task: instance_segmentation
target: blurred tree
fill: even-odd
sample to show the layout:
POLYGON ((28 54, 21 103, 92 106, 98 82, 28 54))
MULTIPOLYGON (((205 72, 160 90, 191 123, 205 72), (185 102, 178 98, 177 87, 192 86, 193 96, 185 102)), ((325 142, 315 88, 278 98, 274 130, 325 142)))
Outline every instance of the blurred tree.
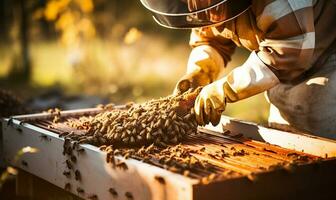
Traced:
POLYGON ((14 7, 13 5, 14 22, 14 26, 18 26, 18 30, 15 35, 14 42, 18 44, 17 52, 15 52, 13 58, 13 62, 11 70, 9 74, 9 78, 18 81, 29 81, 31 74, 31 62, 29 48, 29 34, 30 4, 25 0, 13 0, 14 7))
POLYGON ((10 36, 9 35, 9 28, 11 19, 10 14, 11 16, 11 9, 9 9, 11 6, 11 1, 9 0, 0 0, 0 37, 2 42, 9 41, 10 36))
POLYGON ((54 26, 56 30, 60 32, 60 40, 66 47, 78 49, 81 44, 87 40, 93 38, 96 32, 94 24, 92 20, 91 14, 94 9, 94 5, 92 0, 48 0, 44 10, 43 17, 50 22, 54 22, 54 26))

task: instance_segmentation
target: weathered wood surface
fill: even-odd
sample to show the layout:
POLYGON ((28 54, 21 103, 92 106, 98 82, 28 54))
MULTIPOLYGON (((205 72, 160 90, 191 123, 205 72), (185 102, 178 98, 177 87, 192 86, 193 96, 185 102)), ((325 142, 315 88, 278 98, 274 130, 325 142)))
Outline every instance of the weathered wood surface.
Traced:
POLYGON ((136 199, 179 199, 183 200, 190 199, 192 194, 191 187, 194 181, 181 175, 170 172, 165 170, 136 160, 130 159, 126 160, 121 157, 115 157, 119 162, 125 162, 128 168, 127 170, 118 169, 105 162, 105 153, 100 151, 98 148, 90 145, 80 145, 86 152, 77 154, 77 163, 72 167, 79 170, 82 175, 82 180, 77 182, 74 178, 73 170, 71 179, 66 178, 63 174, 64 170, 67 169, 66 164, 67 157, 62 154, 64 140, 56 134, 46 130, 27 124, 19 126, 19 120, 13 120, 13 124, 8 127, 6 119, 3 123, 4 155, 5 162, 16 166, 24 170, 58 186, 64 188, 65 184, 70 183, 71 187, 70 192, 83 198, 87 198, 93 194, 97 194, 100 199, 113 199, 113 195, 109 191, 110 187, 114 189, 118 192, 118 199, 127 199, 126 192, 130 192, 136 199), (33 154, 25 154, 17 163, 13 163, 13 159, 18 151, 27 146, 36 147, 39 151, 33 154), (158 182, 155 176, 159 176, 165 178, 165 186, 158 182), (85 193, 78 193, 76 188, 82 188, 85 193), (46 135, 47 139, 43 137, 40 135, 46 135), (23 161, 27 163, 27 165, 23 164, 23 161))
POLYGON ((226 116, 222 116, 220 124, 216 127, 209 125, 204 128, 212 130, 218 133, 222 132, 223 128, 229 130, 233 133, 240 133, 247 137, 257 141, 266 142, 271 144, 280 146, 284 148, 303 152, 322 157, 336 157, 336 141, 316 136, 305 134, 287 132, 279 130, 268 128, 258 125, 254 123, 237 120, 226 116))
MULTIPOLYGON (((82 173, 82 181, 76 181, 73 177, 69 179, 64 176, 63 172, 66 167, 65 161, 67 157, 63 155, 63 138, 59 138, 57 134, 27 123, 20 124, 19 120, 32 119, 41 119, 50 118, 50 114, 35 114, 16 117, 8 126, 8 119, 3 121, 3 148, 5 162, 37 176, 61 188, 67 183, 71 184, 70 192, 83 198, 88 198, 95 193, 101 199, 128 199, 125 194, 129 191, 135 199, 179 199, 183 200, 196 199, 298 199, 310 197, 331 198, 336 176, 336 159, 328 159, 295 168, 270 171, 253 176, 243 176, 232 179, 214 182, 206 185, 200 184, 198 180, 185 177, 151 165, 132 159, 125 159, 117 156, 117 160, 127 163, 128 170, 115 169, 105 161, 105 153, 91 145, 81 145, 85 150, 85 154, 76 154, 78 159, 74 167, 82 173), (17 151, 26 146, 32 146, 40 150, 35 154, 25 154, 17 163, 13 163, 13 159, 17 151), (110 187, 118 191, 118 198, 114 197, 109 191, 110 187), (76 188, 83 188, 85 193, 77 193, 76 188), (164 179, 164 184, 157 180, 158 175, 164 179)), ((224 128, 229 130, 234 134, 241 133, 248 137, 280 146, 289 149, 299 150, 316 156, 335 155, 335 142, 321 138, 291 133, 265 128, 254 124, 246 123, 223 117, 222 122, 224 128)), ((222 127, 208 127, 199 130, 218 136, 218 140, 229 137, 222 134, 222 127)), ((100 112, 99 108, 74 111, 64 111, 61 115, 78 115, 89 112, 100 112)))

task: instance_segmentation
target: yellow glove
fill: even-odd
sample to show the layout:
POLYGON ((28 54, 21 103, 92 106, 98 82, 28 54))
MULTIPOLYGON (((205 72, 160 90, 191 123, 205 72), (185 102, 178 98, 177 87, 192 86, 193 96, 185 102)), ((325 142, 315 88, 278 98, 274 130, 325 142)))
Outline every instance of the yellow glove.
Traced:
POLYGON ((195 47, 192 51, 189 57, 187 68, 187 72, 177 83, 174 91, 174 95, 181 94, 191 89, 196 89, 197 87, 206 85, 212 82, 217 79, 221 69, 224 68, 224 62, 222 56, 218 53, 216 49, 208 45, 200 45, 202 46, 195 47))
POLYGON ((227 76, 204 87, 197 98, 194 107, 197 121, 199 125, 204 125, 210 122, 215 126, 219 123, 221 114, 225 109, 227 102, 234 102, 249 97, 267 90, 279 83, 278 79, 275 75, 259 58, 255 52, 252 52, 250 56, 243 65, 232 70, 227 76))
POLYGON ((195 109, 196 119, 199 125, 203 126, 209 123, 210 121, 213 125, 217 125, 219 123, 221 114, 225 109, 227 100, 225 94, 224 86, 226 82, 226 78, 223 78, 208 85, 204 87, 203 88, 200 93, 196 99, 194 109, 195 109))

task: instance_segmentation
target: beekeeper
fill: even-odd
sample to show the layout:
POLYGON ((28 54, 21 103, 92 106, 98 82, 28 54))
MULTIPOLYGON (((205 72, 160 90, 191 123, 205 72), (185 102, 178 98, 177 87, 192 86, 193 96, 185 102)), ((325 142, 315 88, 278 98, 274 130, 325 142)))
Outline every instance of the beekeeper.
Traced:
POLYGON ((187 72, 179 81, 176 86, 175 93, 180 93, 199 86, 204 86, 195 103, 195 111, 199 125, 204 125, 210 122, 214 125, 219 124, 221 113, 225 110, 226 104, 238 101, 266 91, 268 99, 271 104, 269 122, 272 127, 289 129, 293 128, 310 132, 317 135, 336 138, 336 0, 193 0, 141 0, 142 4, 151 11, 155 20, 163 26, 173 28, 192 28, 190 43, 192 48, 187 67, 187 72), (220 73, 230 60, 236 46, 248 49, 251 53, 243 65, 238 66, 224 77, 217 79, 220 73))

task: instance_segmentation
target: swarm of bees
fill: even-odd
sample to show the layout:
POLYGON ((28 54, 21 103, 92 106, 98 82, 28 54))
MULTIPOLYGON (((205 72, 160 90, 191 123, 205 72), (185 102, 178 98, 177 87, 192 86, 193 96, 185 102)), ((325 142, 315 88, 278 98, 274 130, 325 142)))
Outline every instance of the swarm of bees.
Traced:
POLYGON ((58 123, 61 119, 61 110, 59 108, 55 108, 53 109, 49 109, 45 112, 48 113, 53 116, 53 123, 58 123))
MULTIPOLYGON (((199 150, 193 150, 180 144, 163 148, 153 144, 149 146, 144 146, 137 148, 117 148, 115 149, 111 146, 106 147, 102 150, 106 152, 106 162, 109 163, 116 168, 127 170, 127 166, 123 168, 119 167, 126 164, 117 160, 114 156, 122 156, 127 159, 127 158, 131 158, 143 161, 144 162, 158 166, 161 166, 166 169, 175 173, 181 174, 185 176, 192 176, 196 172, 200 170, 211 171, 215 169, 214 165, 205 160, 199 159, 195 155, 199 150)), ((160 183, 164 182, 163 178, 156 178, 160 183)))
POLYGON ((81 143, 87 143, 100 146, 105 145, 138 146, 155 144, 159 146, 165 146, 168 144, 177 144, 190 134, 195 134, 197 131, 197 124, 194 113, 192 108, 195 97, 196 98, 197 92, 188 92, 178 96, 170 96, 168 97, 150 101, 142 104, 128 104, 125 109, 114 109, 103 112, 93 117, 83 117, 78 120, 69 120, 67 124, 78 129, 85 130, 85 135, 68 134, 66 137, 77 140, 81 143))

